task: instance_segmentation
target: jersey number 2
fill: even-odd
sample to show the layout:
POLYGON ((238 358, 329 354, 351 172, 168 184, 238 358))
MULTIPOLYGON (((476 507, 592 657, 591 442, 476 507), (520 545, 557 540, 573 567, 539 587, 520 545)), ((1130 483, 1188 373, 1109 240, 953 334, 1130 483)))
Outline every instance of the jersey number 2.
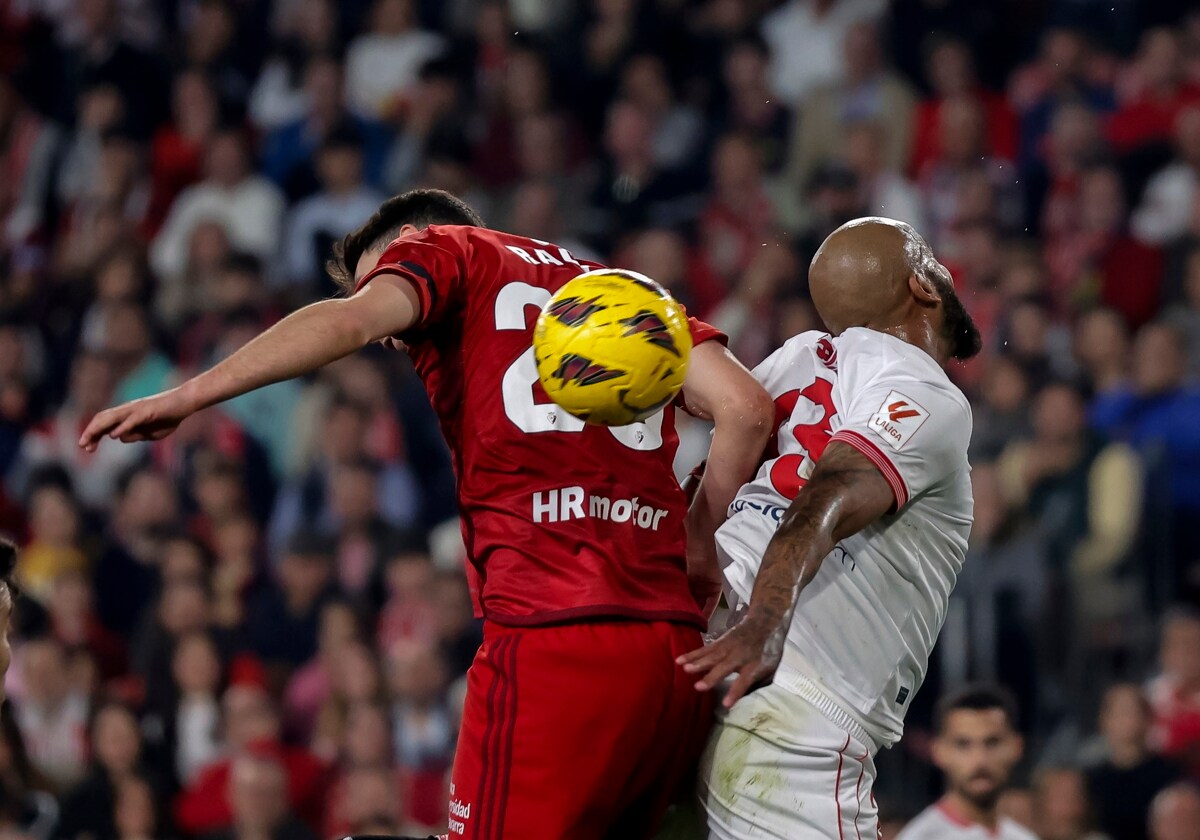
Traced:
MULTIPOLYGON (((546 432, 582 432, 588 424, 553 403, 540 404, 535 401, 533 387, 538 380, 534 351, 530 346, 504 373, 501 387, 505 414, 522 432, 530 434, 546 432)), ((496 331, 529 330, 527 310, 529 306, 543 307, 551 297, 551 290, 519 282, 513 282, 504 286, 497 295, 495 303, 496 331)), ((658 449, 662 444, 663 411, 659 411, 644 422, 618 427, 608 427, 612 435, 621 443, 631 449, 646 451, 658 449)))
POLYGON ((791 390, 775 400, 777 416, 781 418, 779 431, 782 435, 782 424, 790 421, 798 401, 802 398, 808 401, 821 411, 821 418, 815 423, 794 425, 789 431, 801 448, 801 452, 784 454, 777 458, 770 468, 770 480, 776 491, 789 500, 795 497, 808 480, 817 461, 828 444, 831 436, 831 420, 837 413, 832 400, 832 383, 824 379, 818 378, 803 390, 791 390))

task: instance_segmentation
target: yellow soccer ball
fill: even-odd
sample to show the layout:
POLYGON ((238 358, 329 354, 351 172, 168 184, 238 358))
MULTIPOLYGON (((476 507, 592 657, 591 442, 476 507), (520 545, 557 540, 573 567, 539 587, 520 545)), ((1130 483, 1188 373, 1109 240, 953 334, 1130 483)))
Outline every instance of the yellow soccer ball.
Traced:
POLYGON ((542 310, 535 327, 533 345, 539 378, 548 396, 569 413, 592 423, 619 427, 648 418, 672 400, 683 386, 692 347, 691 333, 684 310, 658 283, 634 271, 602 269, 579 275, 558 290, 542 310))

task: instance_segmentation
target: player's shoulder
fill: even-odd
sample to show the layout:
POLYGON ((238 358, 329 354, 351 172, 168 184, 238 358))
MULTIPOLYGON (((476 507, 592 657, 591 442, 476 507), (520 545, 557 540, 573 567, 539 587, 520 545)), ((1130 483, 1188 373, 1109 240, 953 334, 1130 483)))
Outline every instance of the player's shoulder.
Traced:
POLYGON ((1009 818, 1001 818, 999 825, 999 840, 1038 840, 1037 836, 1033 832, 1009 818))
POLYGON ((753 374, 768 387, 783 371, 794 370, 803 359, 812 357, 820 342, 824 340, 828 348, 832 349, 831 338, 827 333, 817 330, 810 330, 796 335, 784 342, 754 368, 753 374))
POLYGON ((828 333, 818 330, 810 330, 798 334, 786 340, 770 355, 764 360, 764 364, 791 363, 799 357, 813 352, 823 339, 832 348, 831 339, 828 333))
POLYGON ((903 829, 896 835, 896 840, 948 840, 948 830, 954 826, 947 820, 938 806, 935 804, 928 807, 907 823, 903 829))
POLYGON ((921 396, 969 419, 971 414, 970 404, 966 396, 950 378, 944 368, 923 350, 910 343, 885 333, 863 328, 851 328, 834 340, 839 364, 844 375, 854 380, 855 389, 872 387, 894 386, 913 392, 912 396, 921 396))

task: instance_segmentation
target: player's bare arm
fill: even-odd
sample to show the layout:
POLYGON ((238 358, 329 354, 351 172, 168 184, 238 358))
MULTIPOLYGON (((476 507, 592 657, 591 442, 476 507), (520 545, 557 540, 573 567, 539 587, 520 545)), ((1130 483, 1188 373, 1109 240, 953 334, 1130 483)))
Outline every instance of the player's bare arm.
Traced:
POLYGON ((688 572, 693 594, 707 615, 712 613, 720 596, 722 577, 716 556, 714 535, 741 486, 752 478, 761 460, 774 418, 774 406, 770 396, 750 372, 720 342, 710 341, 699 345, 693 351, 683 390, 685 404, 689 413, 715 422, 706 471, 692 500, 688 515, 688 572))
POLYGON ((91 420, 78 442, 86 451, 94 451, 104 435, 125 442, 160 439, 173 432, 183 420, 197 411, 267 385, 306 374, 374 342, 404 331, 416 321, 419 306, 417 294, 402 277, 384 274, 349 298, 324 300, 298 310, 246 344, 222 362, 173 389, 102 411, 91 420))
POLYGON ((723 701, 729 708, 758 682, 772 675, 780 660, 787 631, 799 595, 814 578, 824 559, 838 542, 854 534, 889 512, 896 500, 892 488, 878 468, 861 452, 836 440, 829 445, 818 462, 812 476, 789 507, 763 557, 745 618, 713 644, 677 659, 687 672, 701 675, 695 686, 700 691, 710 690, 733 672, 739 674, 723 701))

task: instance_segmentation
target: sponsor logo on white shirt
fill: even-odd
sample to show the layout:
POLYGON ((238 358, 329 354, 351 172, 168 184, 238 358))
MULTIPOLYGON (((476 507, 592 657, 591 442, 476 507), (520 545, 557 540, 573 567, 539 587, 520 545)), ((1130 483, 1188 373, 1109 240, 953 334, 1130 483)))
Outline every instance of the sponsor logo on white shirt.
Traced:
POLYGON ((925 423, 929 416, 929 412, 913 400, 900 392, 893 390, 887 396, 877 411, 868 421, 869 428, 893 449, 899 451, 919 428, 925 423))

